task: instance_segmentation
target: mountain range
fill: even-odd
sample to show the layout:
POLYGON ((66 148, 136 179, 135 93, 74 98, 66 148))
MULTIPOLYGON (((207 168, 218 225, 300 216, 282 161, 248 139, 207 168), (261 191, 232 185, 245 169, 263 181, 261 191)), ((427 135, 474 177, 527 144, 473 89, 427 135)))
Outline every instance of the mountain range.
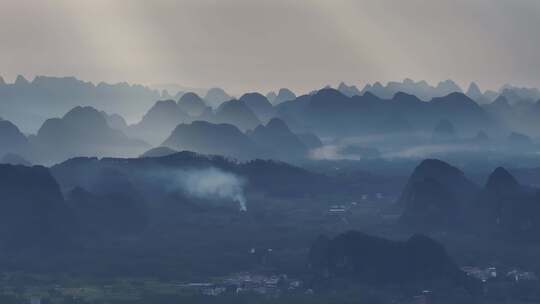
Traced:
POLYGON ((397 203, 404 209, 400 220, 407 226, 426 231, 439 230, 458 230, 463 229, 477 233, 486 233, 516 240, 536 240, 540 226, 540 190, 534 187, 520 184, 510 172, 501 167, 496 168, 488 177, 487 181, 483 187, 478 186, 466 177, 462 171, 440 160, 428 159, 418 165, 410 177, 397 203))
POLYGON ((394 241, 366 234, 356 231, 348 231, 330 239, 322 235, 312 244, 309 255, 310 267, 323 276, 358 281, 369 284, 406 284, 412 286, 419 283, 423 286, 438 281, 445 281, 466 287, 469 283, 465 275, 448 255, 444 247, 434 240, 423 235, 414 235, 405 241, 394 241))
POLYGON ((421 100, 414 96, 403 93, 397 93, 390 99, 382 99, 368 92, 360 96, 347 97, 335 89, 323 89, 312 95, 304 95, 294 100, 285 102, 277 106, 277 116, 281 118, 296 132, 309 131, 321 136, 341 137, 383 133, 388 133, 389 129, 395 132, 432 130, 440 120, 445 119, 459 126, 462 133, 472 132, 476 133, 481 130, 495 131, 498 126, 497 121, 485 112, 478 104, 462 93, 452 93, 443 97, 438 97, 426 102, 421 100), (404 124, 410 128, 403 128, 404 124), (394 124, 394 128, 388 128, 394 124))

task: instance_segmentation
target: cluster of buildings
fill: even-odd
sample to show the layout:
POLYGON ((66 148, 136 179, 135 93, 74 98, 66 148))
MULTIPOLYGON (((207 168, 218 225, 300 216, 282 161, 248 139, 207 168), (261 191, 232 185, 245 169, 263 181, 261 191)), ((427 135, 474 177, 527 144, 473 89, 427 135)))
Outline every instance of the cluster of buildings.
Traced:
POLYGON ((461 268, 467 275, 473 277, 482 281, 482 282, 486 282, 489 280, 497 279, 515 282, 524 281, 530 281, 538 279, 534 272, 526 271, 522 271, 517 269, 513 269, 502 274, 498 276, 496 267, 492 267, 484 268, 470 266, 466 266, 461 268))
POLYGON ((465 267, 461 267, 461 270, 467 274, 467 275, 482 281, 483 282, 485 282, 491 279, 493 279, 497 278, 497 269, 494 267, 482 268, 474 266, 463 266, 465 267))
POLYGON ((302 281, 290 278, 286 274, 274 275, 255 274, 246 272, 229 275, 221 279, 215 283, 194 283, 182 284, 184 288, 194 289, 204 295, 211 296, 217 296, 225 294, 234 294, 251 293, 270 296, 278 296, 284 293, 300 291, 302 287, 302 281))

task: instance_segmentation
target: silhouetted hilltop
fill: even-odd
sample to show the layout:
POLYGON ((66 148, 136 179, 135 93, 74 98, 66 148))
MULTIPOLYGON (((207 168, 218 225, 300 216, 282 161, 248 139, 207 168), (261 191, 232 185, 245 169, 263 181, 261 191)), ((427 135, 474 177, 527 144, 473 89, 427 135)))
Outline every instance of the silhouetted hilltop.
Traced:
POLYGON ((252 140, 266 151, 270 152, 278 158, 283 160, 288 159, 303 158, 307 157, 308 148, 297 135, 290 131, 289 127, 281 120, 273 117, 266 126, 260 125, 252 132, 248 134, 252 140))
POLYGON ((491 102, 491 101, 488 97, 483 94, 479 87, 475 82, 471 82, 465 94, 470 98, 476 101, 477 103, 482 104, 487 104, 491 102))
POLYGON ((453 93, 446 96, 432 99, 430 103, 432 107, 432 113, 436 115, 442 115, 446 114, 448 120, 452 121, 456 124, 463 125, 470 127, 474 125, 474 120, 477 120, 478 125, 488 125, 492 122, 489 117, 477 103, 462 93, 453 93))
POLYGON ((477 217, 478 215, 478 224, 483 224, 485 228, 493 232, 501 233, 506 237, 515 240, 538 240, 538 234, 540 231, 540 197, 538 189, 530 188, 519 184, 512 174, 502 167, 497 167, 490 175, 475 204, 477 217))
POLYGON ((65 204, 58 185, 47 169, 39 166, 31 167, 7 165, 0 165, 0 223, 0 245, 5 250, 32 248, 36 250, 48 250, 63 247, 69 244, 74 225, 74 218, 65 204))
POLYGON ((144 157, 160 157, 167 156, 173 154, 178 153, 178 151, 167 147, 160 146, 160 147, 153 148, 147 151, 140 156, 141 158, 144 157))
POLYGON ((458 285, 466 285, 465 276, 449 256, 442 245, 430 238, 422 235, 414 235, 404 242, 400 241, 393 241, 355 231, 349 231, 339 235, 332 239, 320 237, 313 243, 309 255, 309 261, 312 269, 322 274, 326 274, 331 277, 351 279, 371 284, 406 284, 410 285, 432 283, 436 281, 445 281, 458 285))
POLYGON ((18 76, 14 84, 5 84, 0 87, 0 112, 9 118, 26 132, 35 132, 47 118, 60 116, 75 106, 86 105, 101 109, 109 113, 119 113, 131 120, 136 118, 156 100, 160 98, 159 92, 140 85, 130 85, 126 83, 111 84, 101 83, 96 85, 90 82, 85 82, 72 77, 59 77, 37 76, 31 83, 22 76, 18 76))
POLYGON ((508 93, 499 95, 492 103, 486 104, 483 107, 485 111, 503 123, 510 130, 534 136, 538 136, 540 134, 539 130, 540 126, 540 120, 537 119, 540 112, 536 102, 530 99, 522 99, 518 96, 509 96, 512 94, 508 93))
POLYGON ((21 156, 17 154, 12 153, 8 153, 1 157, 0 159, 0 163, 3 164, 18 165, 29 166, 33 165, 30 162, 21 156))
POLYGON ((378 82, 374 83, 373 85, 369 84, 366 85, 359 95, 369 92, 374 94, 380 98, 385 99, 389 99, 397 93, 402 92, 416 96, 422 100, 426 101, 437 97, 441 97, 456 92, 462 92, 461 88, 451 80, 442 81, 435 87, 431 86, 425 81, 420 81, 416 82, 410 79, 406 79, 402 82, 390 82, 385 86, 378 82))
POLYGON ((253 129, 260 124, 259 120, 252 110, 241 100, 231 100, 221 104, 216 111, 215 116, 212 122, 220 124, 229 124, 234 125, 243 131, 249 130, 253 129))
POLYGON ((319 137, 312 133, 301 133, 296 135, 298 136, 298 137, 302 142, 308 149, 313 149, 321 147, 323 144, 319 137))
POLYGON ((536 88, 519 87, 510 85, 505 85, 499 90, 500 96, 503 96, 512 104, 522 101, 534 102, 540 99, 540 89, 536 88))
POLYGON ((192 151, 203 154, 216 154, 241 159, 246 159, 255 158, 259 153, 258 146, 236 127, 230 124, 215 124, 203 121, 195 121, 190 124, 182 124, 178 125, 162 145, 180 151, 185 150, 192 151))
POLYGON ((265 96, 258 93, 246 93, 238 100, 242 101, 251 109, 261 122, 267 122, 275 115, 275 111, 272 105, 265 96))
POLYGON ((224 102, 232 99, 232 97, 227 94, 223 89, 219 88, 213 88, 209 89, 204 97, 205 103, 214 108, 216 108, 222 104, 224 102))
POLYGON ((127 130, 128 126, 127 122, 125 120, 121 115, 117 114, 109 114, 103 111, 99 111, 104 117, 108 124, 112 129, 120 130, 120 131, 124 132, 127 130))
POLYGON ((436 125, 433 131, 433 139, 436 140, 452 140, 456 139, 456 131, 454 125, 449 121, 445 119, 443 119, 436 125))
POLYGON ((401 217, 401 221, 410 225, 421 226, 426 228, 441 227, 448 227, 465 221, 463 210, 466 206, 474 197, 478 191, 477 186, 467 179, 462 171, 442 161, 434 159, 428 159, 423 161, 415 168, 399 198, 398 203, 403 209, 403 213, 401 217))
POLYGON ((391 100, 382 99, 368 92, 360 96, 348 97, 333 89, 323 89, 312 95, 305 95, 294 100, 285 102, 277 106, 277 116, 283 119, 296 132, 303 132, 308 129, 320 136, 343 137, 385 133, 398 131, 405 132, 431 130, 441 119, 447 119, 460 126, 460 130, 474 134, 479 130, 489 128, 493 129, 499 127, 496 121, 471 99, 460 93, 455 93, 426 102, 420 100, 415 96, 403 93, 396 93, 391 100))
POLYGON ((515 178, 505 169, 501 167, 498 167, 491 173, 485 186, 485 190, 493 191, 497 193, 503 193, 508 191, 511 192, 518 190, 519 184, 515 178))
POLYGON ((136 140, 132 140, 120 131, 111 128, 101 113, 92 107, 76 107, 70 111, 61 118, 55 118, 47 120, 39 130, 36 136, 31 137, 30 140, 33 146, 34 157, 40 161, 45 162, 52 162, 64 160, 76 156, 92 155, 105 156, 139 154, 147 145, 143 142, 136 140))
POLYGON ((161 100, 156 102, 152 108, 145 114, 140 122, 129 127, 127 134, 134 138, 140 138, 154 145, 163 141, 178 124, 191 121, 191 119, 186 112, 183 111, 174 100, 161 100))
POLYGON ((347 85, 343 82, 341 82, 338 86, 337 90, 341 92, 343 94, 349 97, 351 97, 357 95, 362 95, 362 94, 359 89, 355 86, 353 85, 349 86, 347 85))
POLYGON ((182 112, 186 113, 190 116, 197 117, 201 115, 205 112, 207 107, 205 103, 198 95, 194 93, 188 92, 181 97, 178 102, 178 107, 182 112))
MULTIPOLYGON (((296 98, 296 95, 290 90, 286 88, 281 88, 275 96, 275 98, 269 98, 269 100, 273 105, 277 105, 282 103, 286 101, 293 100, 296 98)), ((270 94, 274 92, 269 93, 270 94)))
POLYGON ((0 158, 5 155, 9 153, 21 154, 25 155, 28 153, 29 145, 28 140, 24 134, 22 134, 20 130, 14 124, 9 121, 0 119, 0 158))

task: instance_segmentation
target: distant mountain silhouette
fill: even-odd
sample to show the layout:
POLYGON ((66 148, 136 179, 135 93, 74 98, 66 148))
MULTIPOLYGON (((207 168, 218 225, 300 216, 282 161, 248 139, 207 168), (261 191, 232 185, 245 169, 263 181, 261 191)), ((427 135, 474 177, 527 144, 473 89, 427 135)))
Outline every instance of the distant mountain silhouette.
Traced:
POLYGON ((508 142, 513 145, 521 146, 526 145, 530 145, 532 142, 531 138, 528 136, 527 135, 516 132, 512 132, 508 137, 508 142))
POLYGON ((362 95, 361 91, 355 86, 353 85, 349 86, 347 85, 343 82, 341 82, 338 87, 337 90, 339 91, 343 94, 349 97, 350 97, 358 95, 362 95))
POLYGON ((410 79, 406 79, 402 82, 390 82, 385 86, 378 82, 366 85, 359 95, 369 92, 383 99, 389 99, 397 93, 402 92, 416 96, 422 100, 427 101, 437 97, 442 97, 455 92, 462 92, 461 88, 451 80, 442 81, 435 87, 431 86, 425 81, 416 82, 410 79))
POLYGON ((12 153, 8 153, 1 157, 0 160, 0 164, 20 165, 27 166, 31 166, 32 164, 27 160, 21 156, 17 154, 12 153))
POLYGON ((272 92, 267 93, 265 96, 267 99, 271 104, 275 104, 275 100, 277 96, 277 94, 276 93, 272 91, 272 92))
POLYGON ((422 235, 414 235, 406 241, 394 241, 354 231, 349 231, 338 235, 332 239, 321 236, 312 245, 309 255, 309 262, 312 269, 324 276, 341 278, 379 285, 392 284, 406 284, 410 285, 421 284, 437 281, 445 281, 458 285, 465 286, 467 282, 465 276, 449 256, 442 245, 430 238, 422 235))
POLYGON ((147 151, 140 156, 141 158, 146 157, 161 157, 170 155, 174 154, 179 152, 178 151, 167 147, 160 146, 160 147, 153 148, 147 151))
POLYGON ((14 124, 9 121, 0 119, 0 158, 9 153, 13 153, 18 154, 27 155, 29 151, 29 143, 26 137, 14 124))
POLYGON ((293 100, 296 98, 296 95, 290 90, 286 88, 282 88, 278 91, 277 95, 275 92, 271 92, 267 94, 267 98, 273 105, 277 105, 282 103, 286 101, 293 100))
POLYGON ((134 138, 140 138, 152 144, 158 144, 163 141, 178 124, 191 121, 192 120, 186 112, 182 110, 174 100, 161 100, 156 102, 152 108, 145 114, 140 122, 134 125, 130 126, 127 132, 128 135, 134 138))
POLYGON ((517 93, 511 91, 500 95, 491 103, 483 105, 485 111, 506 125, 507 129, 533 136, 540 136, 540 120, 538 120, 538 115, 540 111, 537 101, 533 101, 532 99, 524 99, 517 95, 517 93))
POLYGON ((520 87, 509 85, 505 85, 499 90, 500 96, 503 96, 512 104, 522 101, 534 102, 540 99, 540 90, 537 88, 532 88, 520 87))
POLYGON ((48 162, 52 162, 64 160, 76 156, 94 155, 97 156, 109 156, 122 155, 139 154, 148 146, 143 142, 128 138, 125 134, 120 131, 111 128, 101 113, 92 107, 76 107, 67 113, 61 118, 54 118, 46 121, 35 136, 31 137, 30 140, 36 153, 35 157, 41 161, 48 162))
POLYGON ((415 168, 399 198, 398 203, 404 210, 400 221, 415 226, 419 225, 423 228, 445 228, 462 223, 466 220, 464 212, 465 207, 474 197, 478 191, 478 187, 465 177, 464 173, 460 170, 442 161, 434 159, 428 159, 423 161, 415 168))
POLYGON ((308 149, 300 137, 293 133, 283 121, 276 118, 270 120, 266 126, 260 125, 252 132, 248 134, 252 140, 266 151, 267 151, 279 159, 283 160, 288 159, 293 159, 306 158, 307 156, 308 149))
POLYGON ((4 250, 15 250, 29 248, 37 250, 54 250, 69 245, 75 224, 74 219, 64 201, 58 185, 47 169, 39 166, 31 167, 7 165, 0 165, 0 223, 0 245, 4 250))
POLYGON ((216 108, 222 104, 224 102, 232 99, 232 97, 227 94, 223 89, 219 88, 212 88, 207 91, 207 92, 204 98, 205 102, 210 106, 214 108, 216 108))
POLYGON ((308 149, 314 149, 323 146, 321 139, 314 134, 312 133, 300 133, 296 135, 308 149))
POLYGON ((216 111, 212 122, 220 124, 230 124, 234 125, 243 131, 249 130, 253 129, 261 123, 253 111, 246 105, 244 101, 240 100, 231 100, 225 102, 220 105, 216 111))
POLYGON ((37 76, 30 82, 19 75, 15 83, 0 85, 0 112, 11 120, 26 132, 35 132, 47 118, 60 116, 75 106, 86 105, 101 109, 109 113, 119 113, 131 120, 136 118, 156 100, 160 99, 159 92, 140 85, 130 85, 126 83, 110 84, 103 83, 95 84, 79 80, 73 77, 57 77, 37 76))
POLYGON ((470 98, 476 101, 477 103, 482 104, 486 104, 490 103, 491 100, 483 94, 479 87, 475 82, 471 82, 465 94, 470 98))
POLYGON ((241 159, 248 159, 255 158, 260 152, 254 142, 246 135, 233 125, 229 124, 215 124, 203 121, 195 121, 190 124, 181 124, 177 126, 167 139, 163 142, 162 146, 168 147, 180 151, 185 150, 192 151, 203 154, 216 154, 241 159))
POLYGON ((178 101, 178 106, 181 111, 193 117, 198 117, 203 114, 206 110, 207 106, 205 103, 197 94, 189 92, 184 94, 178 101))
POLYGON ((258 93, 247 93, 241 96, 239 100, 244 102, 255 114, 261 122, 268 122, 272 118, 273 118, 275 114, 275 110, 272 105, 265 96, 258 93))
POLYGON ((425 102, 412 95, 401 93, 395 94, 391 100, 382 99, 368 92, 360 96, 348 97, 333 89, 323 89, 312 95, 302 96, 294 100, 285 102, 277 106, 277 116, 283 119, 296 132, 303 132, 308 129, 320 136, 342 137, 375 134, 384 134, 390 132, 405 132, 430 130, 442 119, 450 120, 461 129, 474 134, 479 130, 489 128, 493 130, 500 127, 494 119, 472 100, 463 94, 459 93, 454 93, 425 102))
POLYGON ((433 131, 433 139, 436 140, 455 140, 456 138, 456 131, 454 125, 449 121, 445 119, 443 119, 436 125, 433 131))
POLYGON ((476 216, 481 215, 479 222, 485 224, 487 229, 501 233, 510 238, 516 240, 539 240, 538 234, 540 231, 540 194, 539 190, 520 185, 518 181, 504 168, 498 166, 490 175, 475 204, 476 210, 476 216))
POLYGON ((117 114, 109 114, 103 111, 99 111, 104 117, 111 128, 124 132, 128 129, 128 125, 126 121, 121 115, 117 114))

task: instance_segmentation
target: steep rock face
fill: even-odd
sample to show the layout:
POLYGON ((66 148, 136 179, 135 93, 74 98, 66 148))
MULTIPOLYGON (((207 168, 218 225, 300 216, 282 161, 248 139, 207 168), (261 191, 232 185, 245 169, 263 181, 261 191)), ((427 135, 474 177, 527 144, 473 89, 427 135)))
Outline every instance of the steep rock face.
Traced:
POLYGON ((37 166, 33 167, 6 165, 0 165, 0 243, 4 248, 15 249, 33 248, 46 250, 68 245, 75 223, 73 216, 65 204, 64 200, 57 183, 46 168, 37 166))
POLYGON ((393 241, 369 235, 355 231, 349 231, 331 239, 320 237, 312 245, 309 256, 310 264, 313 270, 335 277, 347 278, 373 284, 403 283, 407 284, 437 280, 445 280, 460 284, 464 284, 464 275, 448 255, 442 245, 424 235, 414 235, 405 242, 393 241))
POLYGON ((190 124, 181 124, 177 126, 168 138, 164 141, 162 145, 179 151, 186 150, 204 154, 216 154, 241 159, 250 159, 258 156, 260 151, 252 141, 234 125, 226 124, 214 124, 202 121, 195 121, 190 124))
POLYGON ((423 160, 420 165, 415 168, 399 198, 398 203, 404 210, 401 219, 404 223, 412 225, 420 225, 426 228, 441 228, 460 223, 466 222, 465 210, 470 202, 474 199, 478 192, 477 186, 467 179, 462 171, 442 161, 433 159, 423 160))

